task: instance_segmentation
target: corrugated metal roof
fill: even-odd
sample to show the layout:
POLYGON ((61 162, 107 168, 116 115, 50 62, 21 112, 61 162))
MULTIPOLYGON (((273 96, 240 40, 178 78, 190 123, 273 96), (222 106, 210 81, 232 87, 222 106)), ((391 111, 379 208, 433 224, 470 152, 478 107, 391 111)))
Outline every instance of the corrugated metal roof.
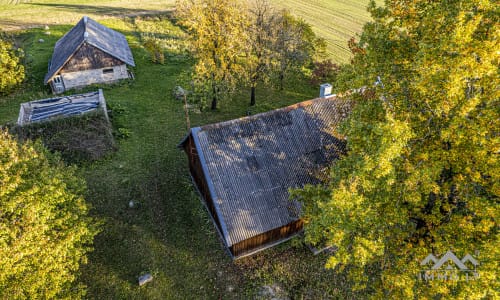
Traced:
POLYGON ((56 43, 51 61, 50 62, 49 70, 44 79, 45 85, 61 69, 81 45, 85 42, 101 50, 131 66, 135 66, 133 56, 126 39, 124 35, 100 24, 93 20, 87 17, 83 17, 75 26, 60 39, 56 43))
POLYGON ((239 119, 195 128, 191 131, 202 161, 215 205, 223 225, 223 234, 228 246, 232 245, 257 235, 288 224, 299 218, 300 204, 289 200, 288 188, 302 187, 306 184, 315 184, 320 182, 313 173, 338 158, 340 154, 345 151, 345 142, 335 129, 345 119, 351 110, 352 101, 333 97, 312 100, 269 112, 239 119))
POLYGON ((99 91, 86 93, 53 98, 39 100, 23 103, 20 106, 20 111, 18 119, 18 124, 22 126, 30 123, 47 121, 47 120, 58 117, 68 117, 83 114, 97 109, 101 107, 105 109, 104 97, 101 90, 97 90, 99 91))

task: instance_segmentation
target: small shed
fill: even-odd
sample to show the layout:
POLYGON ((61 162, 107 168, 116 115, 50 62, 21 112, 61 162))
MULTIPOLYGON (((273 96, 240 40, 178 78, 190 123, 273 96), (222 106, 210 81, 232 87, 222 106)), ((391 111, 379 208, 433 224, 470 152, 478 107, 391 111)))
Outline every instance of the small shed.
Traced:
POLYGON ((20 106, 20 110, 17 123, 21 126, 38 122, 43 122, 59 118, 69 117, 83 114, 98 110, 102 110, 106 119, 108 119, 105 99, 100 88, 98 91, 81 94, 72 95, 39 100, 23 103, 20 106))
POLYGON ((337 126, 351 113, 352 101, 342 98, 330 97, 316 99, 268 112, 230 121, 193 128, 180 144, 188 156, 190 172, 194 182, 225 245, 233 258, 244 257, 287 240, 303 230, 303 222, 300 217, 301 208, 299 203, 289 199, 289 188, 300 188, 307 184, 316 184, 320 182, 318 173, 337 159, 345 152, 346 143, 344 139, 337 131, 337 126))
POLYGON ((83 87, 92 84, 114 82, 118 80, 128 78, 132 76, 128 71, 127 66, 135 66, 134 60, 130 48, 124 35, 106 27, 85 16, 68 32, 60 39, 56 43, 53 54, 48 67, 48 72, 44 79, 44 83, 49 84, 54 94, 61 93, 69 89, 83 87))

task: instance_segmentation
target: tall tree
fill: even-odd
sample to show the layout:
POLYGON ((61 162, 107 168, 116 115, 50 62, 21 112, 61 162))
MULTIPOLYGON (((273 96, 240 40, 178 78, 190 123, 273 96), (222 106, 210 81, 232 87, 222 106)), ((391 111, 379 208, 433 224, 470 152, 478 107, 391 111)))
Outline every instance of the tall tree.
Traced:
POLYGON ((273 43, 276 37, 274 36, 277 18, 277 14, 271 6, 268 0, 255 0, 249 10, 250 25, 248 34, 249 40, 247 51, 246 67, 251 90, 250 105, 253 106, 256 102, 255 96, 257 86, 260 81, 264 81, 270 77, 269 72, 271 68, 272 58, 273 43))
POLYGON ((176 11, 180 24, 186 27, 190 34, 192 51, 196 61, 194 73, 195 84, 206 94, 210 95, 212 109, 216 109, 218 100, 234 86, 237 75, 244 73, 241 61, 246 46, 248 21, 245 7, 240 1, 222 0, 181 0, 176 2, 176 11))
POLYGON ((283 90, 285 78, 288 72, 299 69, 311 63, 316 52, 326 47, 324 40, 316 36, 309 24, 302 19, 295 17, 285 10, 282 10, 276 21, 273 48, 273 58, 278 78, 280 90, 283 90))
POLYGON ((25 79, 24 67, 20 61, 21 56, 22 58, 23 53, 21 49, 15 49, 12 43, 6 40, 0 35, 0 94, 4 94, 9 92, 17 85, 21 83, 25 79))
POLYGON ((76 298, 81 296, 82 289, 71 286, 80 264, 86 261, 85 255, 89 251, 94 236, 97 232, 94 220, 87 216, 88 209, 83 198, 84 182, 76 176, 73 168, 66 167, 42 147, 40 143, 19 145, 7 132, 0 130, 0 298, 5 299, 76 298))
POLYGON ((329 181, 325 186, 309 187, 294 194, 305 202, 304 211, 306 240, 313 244, 325 243, 336 245, 339 249, 328 260, 327 266, 339 270, 347 270, 359 288, 375 299, 411 299, 420 298, 491 299, 498 298, 499 285, 498 276, 500 251, 498 230, 500 191, 500 144, 499 55, 498 5, 493 1, 483 0, 441 1, 400 1, 386 0, 384 8, 376 8, 372 1, 370 8, 374 21, 365 26, 353 61, 355 73, 350 87, 362 85, 372 86, 378 76, 378 84, 360 100, 343 130, 348 139, 348 155, 332 167, 329 181), (468 252, 480 262, 478 269, 480 277, 467 281, 441 280, 427 281, 419 279, 420 263, 428 255, 443 256, 449 249, 462 259, 468 252))

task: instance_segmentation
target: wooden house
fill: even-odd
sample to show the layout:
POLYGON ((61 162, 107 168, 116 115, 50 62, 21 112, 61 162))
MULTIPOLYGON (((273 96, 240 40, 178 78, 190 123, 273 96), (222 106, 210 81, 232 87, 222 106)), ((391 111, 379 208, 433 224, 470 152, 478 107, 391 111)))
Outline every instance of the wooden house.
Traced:
POLYGON ((284 108, 235 120, 193 128, 179 145, 187 153, 191 176, 225 245, 234 259, 249 255, 289 239, 302 230, 303 222, 300 217, 301 205, 297 202, 289 199, 289 189, 319 183, 319 171, 334 162, 345 150, 345 140, 337 132, 337 127, 350 113, 352 102, 343 98, 331 97, 311 100, 284 108))
POLYGON ((83 87, 92 84, 114 82, 121 79, 129 78, 130 74, 126 66, 135 66, 133 56, 126 39, 124 35, 108 28, 87 17, 83 17, 75 26, 60 39, 56 43, 52 57, 49 63, 48 72, 45 77, 44 83, 49 84, 54 93, 61 93, 69 89, 83 87))

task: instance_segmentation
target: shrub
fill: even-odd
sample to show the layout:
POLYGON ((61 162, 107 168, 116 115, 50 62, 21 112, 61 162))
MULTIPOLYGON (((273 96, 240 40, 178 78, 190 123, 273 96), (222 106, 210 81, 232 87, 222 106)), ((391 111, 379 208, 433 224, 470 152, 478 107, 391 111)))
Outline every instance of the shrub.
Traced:
POLYGON ((86 254, 91 250, 90 246, 98 230, 94 219, 87 216, 88 208, 83 198, 85 183, 82 179, 76 176, 74 167, 65 167, 59 158, 49 153, 39 142, 20 144, 5 131, 0 129, 0 299, 25 299, 80 298, 83 292, 83 287, 74 287, 73 282, 80 264, 86 262, 86 254))
POLYGON ((165 60, 163 50, 160 44, 156 39, 152 38, 148 38, 143 44, 144 48, 148 51, 151 56, 151 59, 153 63, 160 64, 164 64, 165 60))
POLYGON ((340 70, 340 67, 329 59, 328 60, 318 61, 314 62, 314 64, 310 82, 313 85, 317 85, 323 83, 333 83, 337 74, 340 70))
POLYGON ((19 84, 22 83, 25 77, 24 67, 21 63, 21 58, 24 57, 24 53, 21 48, 15 49, 12 43, 8 42, 0 36, 0 94, 5 94, 9 92, 19 84))

